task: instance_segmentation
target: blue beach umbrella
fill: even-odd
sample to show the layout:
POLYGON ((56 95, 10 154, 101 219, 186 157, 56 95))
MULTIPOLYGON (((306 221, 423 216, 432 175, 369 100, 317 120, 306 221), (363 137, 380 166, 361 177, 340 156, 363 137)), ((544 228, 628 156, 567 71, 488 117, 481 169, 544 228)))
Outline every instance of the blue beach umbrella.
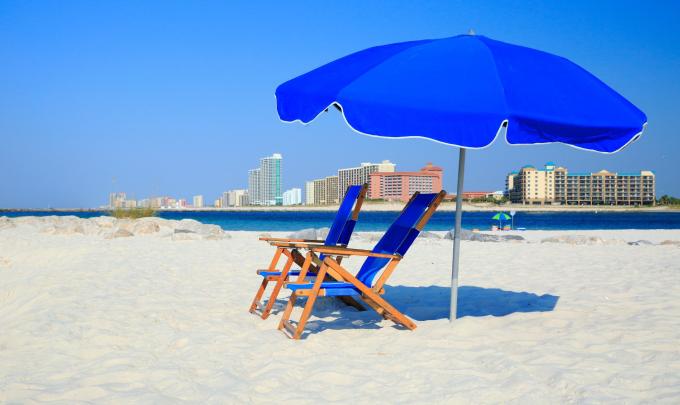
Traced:
POLYGON ((458 175, 451 287, 450 321, 456 318, 458 271, 464 171, 466 149, 486 148, 498 137, 513 145, 560 143, 587 150, 605 153, 616 153, 641 136, 647 121, 644 113, 596 77, 567 59, 544 52, 475 35, 462 35, 448 38, 397 43, 369 48, 338 59, 284 83, 276 89, 278 115, 283 121, 308 123, 332 106, 340 111, 351 128, 363 134, 393 138, 424 138, 459 147, 458 175))

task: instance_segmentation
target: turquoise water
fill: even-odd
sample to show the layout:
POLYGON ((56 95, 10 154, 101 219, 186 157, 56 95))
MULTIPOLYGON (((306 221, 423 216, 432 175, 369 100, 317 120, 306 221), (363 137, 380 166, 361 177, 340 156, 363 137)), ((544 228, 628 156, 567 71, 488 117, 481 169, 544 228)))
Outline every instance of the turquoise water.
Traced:
MULTIPOLYGON (((522 227, 528 230, 584 230, 607 229, 680 229, 680 212, 518 212, 515 216, 514 227, 522 227)), ((193 219, 205 223, 218 225, 227 230, 270 231, 291 231, 306 228, 329 227, 336 213, 324 211, 238 211, 223 212, 213 211, 174 211, 159 213, 160 217, 168 219, 193 219)), ((384 231, 396 217, 399 212, 364 212, 360 214, 357 231, 384 231)), ((493 212, 466 212, 463 216, 463 227, 485 229, 499 222, 491 220, 493 212)), ((425 229, 433 231, 440 231, 452 229, 454 221, 454 213, 439 211, 432 218, 425 229)), ((74 215, 85 218, 102 215, 104 212, 81 212, 69 213, 48 211, 14 212, 0 212, 0 216, 12 217, 30 215, 42 216, 51 215, 74 215)))

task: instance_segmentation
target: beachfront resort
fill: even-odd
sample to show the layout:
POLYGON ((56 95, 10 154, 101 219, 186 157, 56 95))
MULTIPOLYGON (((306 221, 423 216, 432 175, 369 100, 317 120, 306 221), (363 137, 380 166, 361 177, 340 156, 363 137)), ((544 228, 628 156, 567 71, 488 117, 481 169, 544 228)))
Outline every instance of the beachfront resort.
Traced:
POLYGON ((538 169, 530 165, 524 166, 518 171, 514 171, 508 174, 506 180, 506 194, 511 202, 520 204, 539 205, 604 205, 617 206, 622 205, 635 206, 656 205, 656 194, 655 190, 656 176, 652 171, 644 170, 634 173, 618 173, 602 170, 592 173, 570 172, 565 168, 548 161, 543 168, 538 169))
MULTIPOLYGON (((336 206, 350 185, 368 184, 368 201, 407 202, 415 192, 436 193, 443 189, 444 168, 428 163, 418 171, 396 171, 396 164, 386 160, 379 163, 365 162, 356 167, 338 169, 337 174, 305 182, 304 189, 294 187, 284 191, 283 156, 277 153, 261 158, 259 168, 248 170, 248 188, 230 190, 214 201, 213 208, 260 206, 268 207, 281 206, 291 207, 304 205, 311 207, 336 206)), ((645 170, 635 173, 616 173, 605 170, 592 173, 574 173, 549 161, 542 169, 527 165, 506 175, 505 190, 491 191, 463 191, 462 196, 465 201, 506 201, 513 204, 551 206, 652 206, 656 204, 656 175, 651 171, 645 170)), ((194 196, 192 205, 184 198, 158 197, 140 200, 128 199, 125 192, 110 193, 108 208, 125 208, 148 207, 158 209, 205 209, 203 195, 194 196)), ((455 199, 456 194, 449 194, 444 200, 451 201, 455 199)))

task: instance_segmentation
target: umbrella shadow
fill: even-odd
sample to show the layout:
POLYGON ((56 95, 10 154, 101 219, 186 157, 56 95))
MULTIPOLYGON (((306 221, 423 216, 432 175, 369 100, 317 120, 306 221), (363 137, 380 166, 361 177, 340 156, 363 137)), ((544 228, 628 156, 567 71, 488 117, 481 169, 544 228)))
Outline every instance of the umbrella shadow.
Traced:
MULTIPOLYGON (((509 291, 496 288, 486 288, 471 286, 460 286, 458 290, 458 299, 457 318, 490 316, 501 317, 517 313, 544 312, 553 311, 560 296, 547 294, 539 295, 534 293, 509 291)), ((406 315, 417 321, 424 321, 442 319, 448 319, 449 315, 450 288, 439 286, 413 287, 402 286, 385 286, 385 298, 396 306, 406 315)))
MULTIPOLYGON (((461 286, 458 290, 458 304, 457 317, 476 317, 489 316, 502 317, 516 313, 549 312, 555 309, 559 296, 547 294, 539 295, 534 293, 509 291, 496 288, 486 288, 471 286, 461 286)), ((385 286, 385 299, 410 318, 416 321, 426 321, 448 319, 449 313, 450 288, 438 286, 411 287, 407 286, 385 286)), ((371 310, 360 312, 343 304, 337 304, 327 308, 315 308, 314 314, 317 318, 308 322, 302 338, 330 329, 338 330, 355 329, 381 329, 382 317, 371 310)), ((397 329, 406 329, 399 325, 392 325, 397 329)), ((303 299, 301 305, 305 305, 303 299)))

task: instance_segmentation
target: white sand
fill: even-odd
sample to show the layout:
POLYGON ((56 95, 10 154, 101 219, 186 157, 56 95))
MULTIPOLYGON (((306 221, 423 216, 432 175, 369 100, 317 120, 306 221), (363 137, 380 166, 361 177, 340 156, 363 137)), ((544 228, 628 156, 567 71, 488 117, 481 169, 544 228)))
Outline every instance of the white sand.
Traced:
MULTIPOLYGON (((559 243, 496 243, 462 242, 461 309, 466 316, 449 325, 447 317, 451 240, 419 239, 390 280, 385 297, 419 323, 415 331, 400 330, 371 311, 360 313, 324 299, 309 323, 310 334, 302 341, 292 341, 276 330, 277 314, 264 322, 246 311, 260 280, 253 271, 267 265, 273 250, 250 232, 231 232, 231 239, 173 240, 172 236, 151 235, 106 239, 104 234, 48 234, 29 224, 10 225, 0 223, 0 403, 93 401, 99 403, 143 402, 258 403, 341 401, 361 403, 528 402, 650 402, 680 403, 680 247, 676 245, 630 246, 626 244, 574 245, 559 243)), ((624 240, 680 240, 680 231, 602 231, 599 236, 624 240)), ((366 235, 351 244, 358 247, 371 247, 366 235)), ((544 235, 521 233, 536 242, 544 235)))

